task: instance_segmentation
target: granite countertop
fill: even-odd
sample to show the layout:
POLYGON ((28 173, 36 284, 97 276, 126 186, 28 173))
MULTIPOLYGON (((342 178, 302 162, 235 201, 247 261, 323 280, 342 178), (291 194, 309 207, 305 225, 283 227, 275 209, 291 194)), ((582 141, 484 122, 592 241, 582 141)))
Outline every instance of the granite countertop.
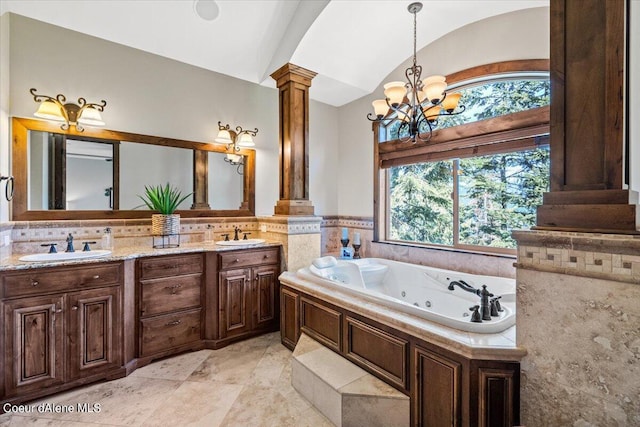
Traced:
POLYGON ((269 247, 281 246, 281 243, 268 241, 257 245, 237 246, 224 246, 218 245, 213 242, 183 243, 179 247, 171 248, 154 248, 150 246, 134 246, 117 248, 109 255, 100 257, 70 260, 31 262, 20 261, 19 258, 26 254, 14 254, 10 257, 0 262, 0 271, 7 271, 70 265, 89 264, 118 261, 143 257, 182 254, 204 252, 217 252, 230 251, 242 249, 259 249, 269 247))
POLYGON ((520 361, 526 354, 526 350, 516 345, 516 326, 512 326, 503 332, 486 334, 467 332, 448 327, 413 315, 401 312, 371 301, 299 278, 294 272, 283 272, 279 278, 281 283, 305 293, 369 318, 380 323, 409 334, 425 341, 431 342, 451 351, 469 358, 492 360, 520 361))

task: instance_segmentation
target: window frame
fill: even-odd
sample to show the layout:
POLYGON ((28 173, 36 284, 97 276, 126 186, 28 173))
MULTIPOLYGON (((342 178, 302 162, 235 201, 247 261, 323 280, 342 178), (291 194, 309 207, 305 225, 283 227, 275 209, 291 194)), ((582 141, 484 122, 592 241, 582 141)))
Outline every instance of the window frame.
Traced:
MULTIPOLYGON (((550 106, 544 106, 470 123, 434 130, 430 141, 413 144, 401 143, 398 139, 381 142, 385 129, 378 123, 373 123, 374 145, 374 242, 458 251, 515 256, 515 249, 459 244, 459 212, 458 177, 459 163, 457 159, 532 149, 549 143, 550 106), (441 160, 453 160, 453 246, 388 239, 390 227, 389 178, 388 167, 441 160)), ((492 82, 506 79, 523 78, 534 76, 540 77, 549 73, 549 60, 543 59, 508 61, 483 65, 458 72, 447 76, 449 88, 460 89, 484 82, 492 82)))

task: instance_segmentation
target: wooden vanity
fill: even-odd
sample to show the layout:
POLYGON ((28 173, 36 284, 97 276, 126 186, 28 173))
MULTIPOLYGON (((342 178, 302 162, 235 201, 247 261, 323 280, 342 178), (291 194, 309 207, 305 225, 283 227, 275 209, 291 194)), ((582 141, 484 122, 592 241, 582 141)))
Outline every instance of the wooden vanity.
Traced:
POLYGON ((4 326, 0 341, 0 402, 21 403, 91 382, 122 377, 155 359, 193 350, 223 347, 235 341, 278 329, 279 311, 278 301, 281 246, 266 246, 220 251, 215 250, 121 259, 43 267, 0 270, 0 311, 4 326))

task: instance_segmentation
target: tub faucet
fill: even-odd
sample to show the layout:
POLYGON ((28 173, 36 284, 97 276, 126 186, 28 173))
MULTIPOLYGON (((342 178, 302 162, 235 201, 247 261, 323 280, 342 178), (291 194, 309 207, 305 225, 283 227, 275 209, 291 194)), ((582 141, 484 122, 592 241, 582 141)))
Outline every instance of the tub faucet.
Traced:
POLYGON ((66 239, 67 245, 66 252, 75 252, 75 250, 73 246, 73 237, 71 233, 69 233, 67 238, 66 239))
POLYGON ((239 227, 235 226, 234 227, 234 241, 238 241, 239 239, 239 233, 242 233, 242 231, 239 227))
POLYGON ((452 281, 448 286, 448 290, 453 291, 455 286, 457 286, 461 289, 475 294, 479 296, 481 296, 480 290, 473 287, 464 281, 463 280, 459 280, 457 281, 452 281))
POLYGON ((478 291, 481 298, 480 310, 481 314, 482 320, 491 320, 491 308, 489 298, 495 296, 487 290, 487 285, 482 285, 482 289, 478 291))

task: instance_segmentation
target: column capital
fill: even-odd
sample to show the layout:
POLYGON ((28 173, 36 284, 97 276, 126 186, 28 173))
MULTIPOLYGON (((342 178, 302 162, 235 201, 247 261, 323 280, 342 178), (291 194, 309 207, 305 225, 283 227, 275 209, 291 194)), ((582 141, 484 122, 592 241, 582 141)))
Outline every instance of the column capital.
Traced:
POLYGON ((293 81, 309 87, 311 86, 311 81, 317 74, 317 73, 291 63, 286 63, 281 67, 270 75, 276 82, 278 88, 285 84, 293 81))

